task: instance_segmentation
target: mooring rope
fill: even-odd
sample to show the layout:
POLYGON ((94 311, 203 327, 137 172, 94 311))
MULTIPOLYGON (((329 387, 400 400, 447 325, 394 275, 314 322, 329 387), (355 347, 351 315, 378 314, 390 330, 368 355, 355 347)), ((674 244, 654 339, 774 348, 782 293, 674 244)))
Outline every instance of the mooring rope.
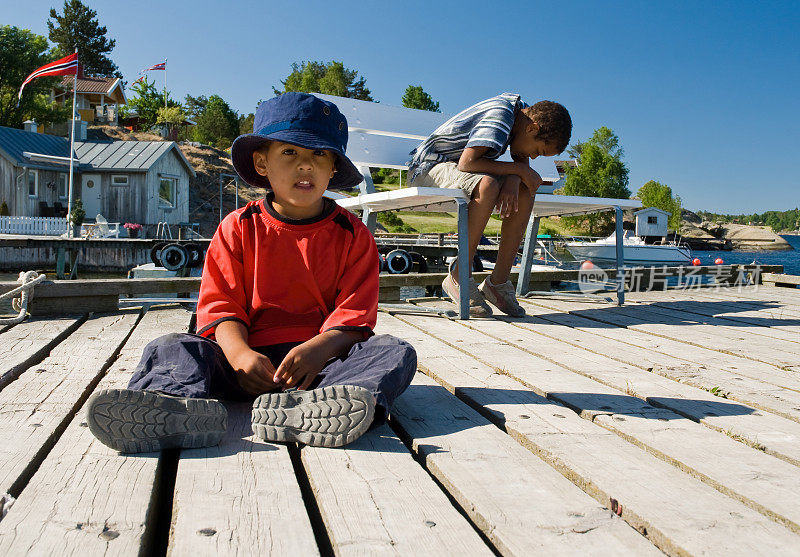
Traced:
POLYGON ((25 271, 20 273, 18 280, 22 285, 6 293, 0 294, 0 299, 12 297, 21 292, 20 297, 12 299, 12 308, 19 313, 17 317, 0 319, 0 325, 14 325, 22 322, 27 315, 27 309, 28 305, 33 298, 33 290, 35 285, 43 281, 47 276, 43 274, 39 274, 35 271, 25 271))

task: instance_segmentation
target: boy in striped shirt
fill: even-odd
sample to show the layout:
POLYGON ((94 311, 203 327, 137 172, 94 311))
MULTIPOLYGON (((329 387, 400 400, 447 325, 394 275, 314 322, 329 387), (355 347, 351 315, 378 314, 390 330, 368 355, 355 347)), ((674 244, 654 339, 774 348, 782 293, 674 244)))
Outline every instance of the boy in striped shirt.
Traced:
MULTIPOLYGON (((410 184, 419 187, 446 187, 461 188, 471 198, 468 207, 469 261, 473 260, 481 236, 492 212, 497 208, 503 221, 496 265, 491 275, 478 287, 470 277, 470 316, 489 317, 492 313, 487 300, 504 313, 518 317, 524 316, 526 311, 518 304, 509 276, 532 210, 535 194, 542 181, 541 176, 529 166, 529 160, 541 156, 556 156, 568 146, 573 123, 568 112, 561 104, 544 100, 528 107, 516 94, 504 93, 469 107, 443 124, 412 152, 409 167, 410 184), (497 161, 506 149, 510 149, 512 162, 497 161)), ((442 284, 444 291, 455 301, 459 300, 458 265, 454 263, 442 284)))

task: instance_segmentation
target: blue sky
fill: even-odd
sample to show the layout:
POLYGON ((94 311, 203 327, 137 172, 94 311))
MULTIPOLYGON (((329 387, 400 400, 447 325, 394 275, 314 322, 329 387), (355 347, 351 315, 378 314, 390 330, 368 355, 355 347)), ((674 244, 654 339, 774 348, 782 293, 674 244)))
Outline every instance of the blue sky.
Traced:
MULTIPOLYGON (((231 1, 226 4, 201 0, 106 2, 87 1, 117 44, 111 56, 130 82, 141 69, 168 58, 168 86, 173 97, 219 94, 239 112, 251 112, 290 71, 291 62, 306 60, 339 61, 362 74, 375 100, 398 106, 408 84, 421 85, 449 114, 503 91, 519 92, 527 102, 548 99, 559 101, 571 111, 574 124, 573 139, 587 139, 595 129, 606 124, 619 135, 630 171, 630 189, 634 192, 650 178, 669 185, 688 209, 735 213, 788 209, 800 205, 798 171, 800 140, 800 2, 512 2, 405 2, 231 1)), ((50 6, 62 11, 61 0, 0 0, 1 22, 45 34, 50 6)))

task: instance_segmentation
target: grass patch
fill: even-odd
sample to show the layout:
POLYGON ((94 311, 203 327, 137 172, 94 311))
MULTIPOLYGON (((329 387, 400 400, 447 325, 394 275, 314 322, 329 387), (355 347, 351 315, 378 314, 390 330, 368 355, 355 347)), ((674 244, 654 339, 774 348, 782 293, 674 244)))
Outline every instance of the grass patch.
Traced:
MULTIPOLYGON (((457 218, 454 213, 426 212, 417 212, 409 211, 398 213, 403 222, 421 233, 457 233, 457 218)), ((557 219, 543 218, 540 223, 540 234, 550 234, 571 236, 576 233, 570 230, 557 219)), ((502 220, 496 215, 492 215, 488 222, 484 232, 485 235, 492 236, 501 233, 502 220)))

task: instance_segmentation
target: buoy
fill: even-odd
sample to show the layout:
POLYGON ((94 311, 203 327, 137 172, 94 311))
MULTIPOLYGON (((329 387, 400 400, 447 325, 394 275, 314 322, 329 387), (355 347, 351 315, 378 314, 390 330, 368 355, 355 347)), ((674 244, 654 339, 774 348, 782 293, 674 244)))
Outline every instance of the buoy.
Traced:
POLYGON ((717 265, 721 265, 725 263, 724 262, 722 258, 716 258, 714 262, 716 266, 717 265))
POLYGON ((700 266, 701 264, 701 260, 698 258, 694 258, 692 261, 692 265, 695 266, 700 266))
POLYGON ((592 261, 590 260, 586 260, 581 264, 580 268, 583 270, 588 270, 593 269, 596 267, 592 261))

